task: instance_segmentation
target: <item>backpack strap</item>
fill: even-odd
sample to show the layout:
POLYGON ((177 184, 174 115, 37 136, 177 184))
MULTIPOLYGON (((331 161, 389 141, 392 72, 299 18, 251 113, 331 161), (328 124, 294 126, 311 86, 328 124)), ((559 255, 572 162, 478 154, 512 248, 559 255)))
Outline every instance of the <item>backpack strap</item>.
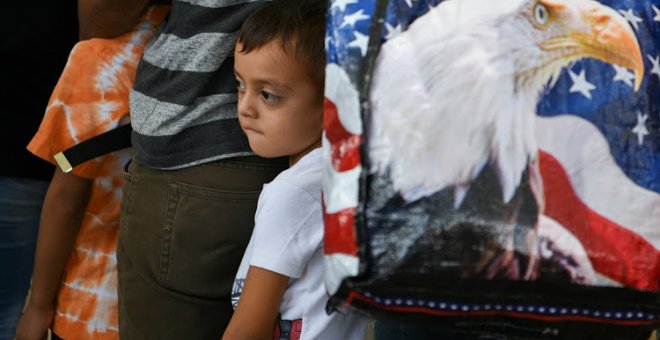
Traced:
POLYGON ((70 172, 73 168, 80 164, 97 157, 119 150, 126 148, 131 146, 131 139, 132 129, 131 124, 126 124, 91 138, 54 155, 54 159, 62 171, 66 173, 70 172))

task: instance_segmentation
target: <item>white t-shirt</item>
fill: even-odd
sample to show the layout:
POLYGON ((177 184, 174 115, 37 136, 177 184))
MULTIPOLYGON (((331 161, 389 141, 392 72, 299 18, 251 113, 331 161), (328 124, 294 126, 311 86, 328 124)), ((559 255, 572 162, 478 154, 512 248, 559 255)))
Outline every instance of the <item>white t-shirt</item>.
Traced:
POLYGON ((323 250, 323 229, 321 196, 322 150, 317 148, 302 158, 292 167, 281 173, 270 183, 265 186, 259 198, 255 219, 254 231, 237 273, 232 294, 232 302, 236 308, 249 265, 259 267, 290 277, 279 310, 282 320, 293 320, 302 319, 302 328, 301 339, 365 339, 367 320, 357 315, 335 312, 328 316, 325 310, 327 299, 323 277, 324 273, 323 250))

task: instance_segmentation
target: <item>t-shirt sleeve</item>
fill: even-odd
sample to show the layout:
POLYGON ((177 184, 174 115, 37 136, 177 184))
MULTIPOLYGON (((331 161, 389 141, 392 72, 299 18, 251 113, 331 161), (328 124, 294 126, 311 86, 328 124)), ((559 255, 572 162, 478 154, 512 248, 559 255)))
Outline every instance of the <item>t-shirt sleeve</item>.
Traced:
POLYGON ((309 193, 288 182, 276 180, 265 188, 255 217, 254 246, 250 265, 269 270, 293 278, 300 278, 314 251, 321 247, 323 232, 321 203, 309 193))
MULTIPOLYGON (((160 22, 168 12, 170 6, 156 6, 142 19, 143 23, 127 33, 111 39, 91 39, 79 42, 72 50, 67 63, 52 93, 43 119, 37 132, 27 147, 30 152, 47 161, 54 163, 54 155, 95 136, 113 129, 122 124, 128 123, 129 104, 128 100, 135 76, 136 68, 145 46, 160 22)), ((100 157, 79 165, 72 170, 74 174, 87 178, 95 178, 102 160, 100 157)))

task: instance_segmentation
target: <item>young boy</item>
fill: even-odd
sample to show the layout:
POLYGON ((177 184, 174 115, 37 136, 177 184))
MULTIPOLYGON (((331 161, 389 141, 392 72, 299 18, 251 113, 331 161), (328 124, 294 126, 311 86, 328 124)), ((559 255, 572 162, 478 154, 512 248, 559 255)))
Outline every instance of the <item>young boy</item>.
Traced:
MULTIPOLYGON (((130 151, 125 149, 90 160, 65 173, 57 169, 48 188, 41 215, 30 298, 17 328, 16 340, 45 339, 50 327, 53 339, 104 340, 118 339, 118 304, 116 251, 119 228, 119 208, 122 197, 123 169, 130 156, 130 151)), ((128 123, 128 98, 138 62, 145 46, 169 10, 169 6, 154 6, 131 31, 111 39, 91 39, 80 42, 75 46, 52 94, 39 130, 27 147, 36 156, 55 163, 53 155, 120 125, 128 123)))
POLYGON ((234 71, 238 82, 238 111, 240 124, 248 138, 251 149, 260 156, 270 158, 288 155, 291 167, 265 186, 259 198, 253 234, 238 271, 234 286, 236 310, 222 339, 299 339, 363 339, 366 331, 366 320, 355 316, 336 313, 327 316, 325 305, 327 300, 323 282, 323 233, 321 195, 322 152, 320 148, 322 131, 324 70, 325 66, 324 37, 326 2, 322 0, 284 0, 271 2, 258 9, 243 24, 235 51, 234 71))

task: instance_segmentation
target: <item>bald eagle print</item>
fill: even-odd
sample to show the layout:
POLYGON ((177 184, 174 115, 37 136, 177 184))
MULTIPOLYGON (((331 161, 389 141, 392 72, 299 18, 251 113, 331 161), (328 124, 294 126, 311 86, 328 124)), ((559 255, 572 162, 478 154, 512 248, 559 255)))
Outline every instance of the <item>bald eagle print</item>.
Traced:
MULTIPOLYGON (((537 218, 543 209, 543 190, 537 163, 538 145, 535 134, 536 106, 542 94, 550 88, 563 69, 584 58, 593 58, 632 70, 636 76, 635 89, 639 88, 644 66, 639 45, 633 29, 620 13, 593 0, 555 1, 505 0, 489 5, 480 0, 450 0, 440 4, 412 23, 408 30, 384 43, 376 60, 371 93, 371 116, 369 148, 370 172, 388 180, 404 206, 423 199, 437 201, 442 213, 433 212, 429 223, 434 226, 423 232, 415 243, 424 242, 431 246, 443 242, 458 247, 446 260, 453 261, 461 275, 503 276, 514 279, 530 279, 538 277, 540 253, 539 229, 551 223, 555 232, 541 235, 558 235, 562 229, 553 222, 537 218), (434 195, 452 191, 451 207, 434 195), (392 92, 394 88, 408 89, 404 92, 392 92), (444 217, 449 212, 459 219, 444 217)), ((570 267, 569 272, 576 281, 593 282, 595 278, 588 262, 581 261, 582 268, 570 267)), ((412 255, 415 262, 434 263, 432 259, 412 255)))
MULTIPOLYGON (((513 310, 546 318, 528 299, 558 306, 587 305, 598 300, 585 296, 585 287, 620 288, 623 293, 609 302, 639 312, 650 323, 660 320, 658 293, 660 283, 660 139, 660 1, 595 0, 401 0, 377 1, 333 0, 328 21, 324 147, 326 159, 324 178, 326 285, 336 304, 358 300, 379 310, 463 316, 492 308, 491 301, 514 301, 513 310), (633 294, 642 294, 641 304, 631 302, 633 294)), ((610 322, 613 318, 594 310, 587 313, 610 322)))

